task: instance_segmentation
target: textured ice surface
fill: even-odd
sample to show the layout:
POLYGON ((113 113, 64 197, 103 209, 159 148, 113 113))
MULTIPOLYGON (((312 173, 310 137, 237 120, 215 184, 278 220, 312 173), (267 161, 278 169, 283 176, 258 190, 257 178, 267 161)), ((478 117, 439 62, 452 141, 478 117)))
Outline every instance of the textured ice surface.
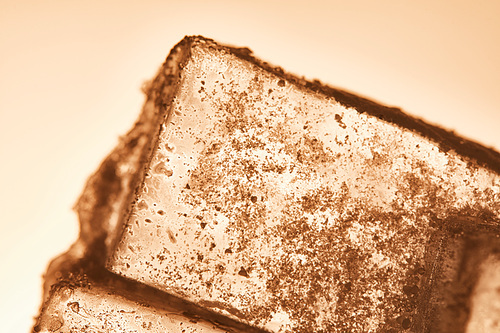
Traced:
MULTIPOLYGON (((437 144, 406 129, 340 105, 332 98, 304 89, 220 49, 201 45, 194 47, 181 75, 181 82, 168 117, 163 125, 150 163, 120 240, 107 264, 111 271, 187 299, 234 318, 273 331, 353 331, 364 332, 405 328, 424 329, 428 323, 428 312, 443 302, 434 282, 445 259, 457 265, 459 255, 443 254, 443 249, 451 249, 455 238, 480 226, 497 231, 500 214, 500 181, 498 175, 450 151, 443 152, 437 144)), ((449 287, 456 273, 455 268, 449 270, 449 280, 438 286, 449 287)))
POLYGON ((34 332, 203 332, 208 331, 253 332, 396 332, 469 332, 498 330, 499 317, 498 268, 500 248, 500 154, 398 111, 345 92, 295 77, 251 57, 248 49, 225 48, 201 37, 187 37, 173 49, 155 79, 145 86, 147 100, 138 121, 89 179, 75 208, 81 224, 79 240, 64 254, 53 260, 46 273, 44 302, 34 332))

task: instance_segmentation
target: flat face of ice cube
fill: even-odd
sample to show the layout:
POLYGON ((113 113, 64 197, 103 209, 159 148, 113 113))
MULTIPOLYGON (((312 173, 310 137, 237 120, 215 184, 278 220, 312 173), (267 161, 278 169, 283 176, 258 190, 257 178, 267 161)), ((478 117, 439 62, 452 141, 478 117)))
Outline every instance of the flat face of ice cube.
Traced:
POLYGON ((500 331, 500 324, 498 320, 500 317, 500 259, 498 255, 492 255, 488 256, 481 266, 479 280, 476 285, 472 294, 470 303, 471 309, 466 330, 467 333, 480 332, 491 333, 500 331))
POLYGON ((97 287, 60 287, 53 292, 45 310, 42 314, 36 332, 48 333, 57 332, 86 332, 102 332, 151 333, 158 332, 221 333, 226 331, 209 322, 184 316, 180 313, 171 312, 139 304, 119 295, 115 294, 108 289, 97 287))
POLYGON ((108 262, 108 270, 195 302, 213 310, 274 332, 293 331, 372 331, 416 325, 418 309, 417 293, 431 282, 436 264, 428 245, 434 233, 456 220, 472 224, 487 212, 489 217, 500 218, 500 181, 498 176, 463 160, 452 152, 444 153, 433 143, 411 132, 341 105, 331 99, 296 86, 223 50, 196 45, 182 73, 182 81, 169 116, 162 128, 157 146, 122 236, 108 262))

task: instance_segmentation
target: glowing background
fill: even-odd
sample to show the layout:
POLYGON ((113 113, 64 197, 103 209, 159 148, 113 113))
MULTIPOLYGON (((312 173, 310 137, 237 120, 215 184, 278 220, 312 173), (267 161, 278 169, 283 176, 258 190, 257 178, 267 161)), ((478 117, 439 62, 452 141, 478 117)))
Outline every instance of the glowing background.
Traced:
POLYGON ((31 317, 37 313, 41 296, 41 276, 50 258, 66 250, 77 236, 77 220, 71 209, 88 177, 117 142, 118 137, 131 127, 144 101, 140 88, 143 81, 152 78, 171 48, 185 35, 200 34, 224 43, 250 47, 255 55, 288 71, 353 91, 385 103, 401 107, 409 113, 454 130, 463 135, 500 150, 500 42, 500 1, 407 1, 403 0, 359 1, 142 1, 0 1, 0 280, 0 332, 27 332, 32 326, 31 317))

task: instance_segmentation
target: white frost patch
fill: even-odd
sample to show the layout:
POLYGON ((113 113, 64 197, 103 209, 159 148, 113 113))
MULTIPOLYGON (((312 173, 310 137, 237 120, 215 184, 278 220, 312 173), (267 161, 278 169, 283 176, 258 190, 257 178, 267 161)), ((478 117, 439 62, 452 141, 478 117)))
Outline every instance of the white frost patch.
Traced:
POLYGON ((391 262, 389 258, 383 254, 377 251, 378 252, 373 253, 370 259, 370 261, 371 263, 379 268, 384 268, 389 265, 391 264, 391 262))
POLYGON ((359 246, 360 245, 362 245, 362 240, 360 240, 360 237, 364 228, 363 226, 356 221, 357 222, 353 222, 351 227, 348 230, 349 238, 352 243, 359 246))
POLYGON ((291 320, 289 314, 281 309, 281 308, 273 314, 270 321, 269 320, 263 328, 267 329, 272 332, 287 332, 291 330, 292 329, 291 320))

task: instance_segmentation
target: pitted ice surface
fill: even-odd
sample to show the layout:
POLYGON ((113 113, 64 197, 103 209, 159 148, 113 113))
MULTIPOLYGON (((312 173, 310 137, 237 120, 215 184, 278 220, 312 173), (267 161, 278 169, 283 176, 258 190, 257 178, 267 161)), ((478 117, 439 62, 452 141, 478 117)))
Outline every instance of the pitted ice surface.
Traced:
POLYGON ((426 256, 427 246, 436 232, 448 228, 450 218, 467 224, 488 215, 493 221, 500 218, 500 179, 497 175, 450 151, 444 153, 437 144, 410 131, 340 104, 333 99, 291 83, 224 50, 196 44, 181 74, 181 82, 166 120, 162 127, 153 155, 120 240, 106 266, 113 272, 184 298, 247 323, 275 332, 372 332, 410 326, 419 310, 417 295, 432 276, 433 264, 426 256))

